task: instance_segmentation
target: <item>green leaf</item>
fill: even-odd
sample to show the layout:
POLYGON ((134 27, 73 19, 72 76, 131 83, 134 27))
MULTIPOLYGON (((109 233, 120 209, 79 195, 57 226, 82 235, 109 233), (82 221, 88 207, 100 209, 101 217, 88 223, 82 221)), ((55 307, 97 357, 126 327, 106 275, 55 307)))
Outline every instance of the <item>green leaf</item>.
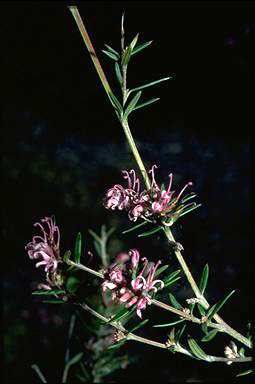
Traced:
POLYGON ((212 330, 205 335, 201 340, 203 342, 207 342, 211 340, 215 337, 218 332, 218 330, 216 329, 214 329, 212 330))
POLYGON ((171 77, 168 77, 164 78, 148 83, 138 87, 134 88, 130 90, 130 93, 133 92, 149 87, 157 84, 163 81, 165 81, 171 79, 171 77))
POLYGON ((98 255, 101 256, 101 249, 99 245, 95 240, 94 243, 93 241, 94 247, 98 255))
POLYGON ((58 300, 42 300, 42 303, 53 304, 62 304, 65 302, 58 300))
POLYGON ((74 254, 74 260, 76 263, 80 263, 81 254, 82 238, 81 232, 78 232, 75 243, 74 254))
POLYGON ((202 294, 204 294, 205 289, 207 285, 209 273, 209 266, 210 265, 206 264, 203 270, 200 281, 199 286, 199 288, 202 294))
POLYGON ((127 119, 128 116, 132 111, 136 105, 138 101, 141 96, 142 92, 140 91, 141 92, 137 92, 137 93, 134 97, 130 102, 126 109, 125 109, 123 118, 126 119, 127 119))
POLYGON ((77 290, 80 283, 80 281, 77 277, 73 276, 69 276, 66 282, 66 287, 68 291, 68 292, 73 293, 75 293, 77 290))
POLYGON ((171 341, 175 341, 175 328, 172 328, 172 329, 169 335, 168 336, 169 340, 171 341))
MULTIPOLYGON (((126 308, 122 308, 113 318, 108 321, 109 325, 110 324, 115 321, 119 321, 121 319, 125 316, 132 312, 133 311, 126 308)), ((135 307, 134 308, 135 310, 135 307)))
POLYGON ((208 361, 208 357, 207 355, 200 347, 196 342, 194 339, 190 338, 189 340, 188 338, 188 343, 191 350, 196 357, 202 360, 208 361))
POLYGON ((115 70, 116 76, 120 85, 122 86, 123 80, 120 69, 118 62, 116 60, 115 65, 115 70))
POLYGON ((52 295, 56 295, 65 293, 65 291, 63 290, 57 290, 43 291, 39 291, 41 290, 32 292, 32 295, 45 295, 43 296, 52 295))
POLYGON ((136 330, 140 328, 144 325, 150 320, 148 319, 146 319, 144 320, 134 327, 129 331, 127 332, 131 332, 130 333, 135 331, 136 330))
POLYGON ((253 372, 253 369, 249 369, 249 370, 244 371, 240 373, 237 375, 235 376, 237 377, 244 376, 249 374, 253 372))
POLYGON ((138 235, 138 237, 144 237, 149 236, 161 230, 163 228, 160 226, 158 227, 153 229, 138 235))
POLYGON ((207 323, 202 323, 201 328, 202 330, 205 334, 206 336, 208 333, 208 327, 207 323))
POLYGON ((172 304, 175 308, 182 310, 183 308, 180 303, 176 300, 173 294, 169 293, 169 297, 172 304))
POLYGON ((111 52, 104 50, 101 51, 107 55, 107 56, 116 61, 120 60, 119 59, 119 54, 118 56, 115 54, 111 52))
POLYGON ((169 265, 165 265, 163 266, 156 271, 154 277, 155 278, 159 276, 159 275, 169 267, 169 265))
POLYGON ((113 93, 109 93, 109 96, 111 100, 112 104, 117 111, 120 117, 124 116, 123 115, 123 109, 120 103, 113 93))
POLYGON ((128 63, 130 59, 132 51, 132 47, 130 46, 128 47, 127 47, 122 56, 121 63, 122 66, 127 66, 128 63))
POLYGON ((108 347, 107 350, 118 348, 120 348, 124 343, 125 345, 126 340, 122 340, 118 342, 117 342, 114 344, 108 347))
POLYGON ((71 251, 69 250, 65 252, 63 258, 64 262, 68 262, 69 258, 70 260, 71 255, 71 251))
POLYGON ((180 201, 181 204, 186 202, 191 199, 195 197, 197 195, 193 192, 190 193, 190 194, 183 197, 180 201))
POLYGON ((187 325, 188 324, 184 324, 182 328, 176 332, 176 341, 179 342, 184 331, 187 325))
POLYGON ((180 217, 188 213, 197 208, 201 206, 203 204, 200 204, 192 203, 192 206, 188 209, 186 211, 186 209, 178 216, 180 217))
POLYGON ((146 221, 143 222, 135 226, 133 226, 130 228, 122 232, 122 234, 124 234, 132 231, 146 224, 148 224, 148 222, 146 221))
POLYGON ((181 278, 182 277, 176 277, 176 278, 172 280, 165 283, 164 284, 164 288, 166 288, 168 286, 173 284, 181 278))
POLYGON ((221 309, 226 302, 232 295, 235 291, 236 290, 234 290, 230 292, 226 297, 222 299, 215 305, 210 309, 207 315, 209 321, 220 309, 221 309))
POLYGON ((146 106, 153 103, 154 102, 158 101, 159 100, 161 99, 159 98, 155 98, 151 99, 147 101, 136 106, 133 110, 137 110, 138 109, 146 106))
MULTIPOLYGON (((178 274, 180 273, 181 269, 177 269, 179 270, 174 271, 162 281, 164 281, 164 284, 165 288, 166 286, 171 284, 175 281, 177 280, 175 279, 178 274)), ((177 277, 178 280, 181 277, 177 277)))
MULTIPOLYGON (((134 49, 138 39, 139 35, 139 32, 133 39, 130 44, 130 46, 133 52, 133 48, 134 49)), ((132 52, 131 53, 132 55, 132 52)))
POLYGON ((147 42, 146 42, 140 45, 133 49, 131 55, 138 53, 138 52, 147 47, 154 41, 152 40, 147 42))
POLYGON ((181 320, 177 320, 177 321, 165 324, 159 324, 152 326, 154 327, 158 327, 156 328, 163 327, 167 327, 178 324, 182 322, 186 321, 186 319, 179 319, 181 320))
POLYGON ((88 230, 88 231, 93 238, 99 243, 101 243, 101 239, 93 230, 89 229, 88 230))
POLYGON ((204 308, 199 304, 197 304, 199 311, 201 316, 205 316, 206 314, 206 312, 204 308))
POLYGON ((118 52, 108 45, 107 44, 103 44, 107 47, 108 51, 109 51, 113 53, 117 56, 118 56, 118 59, 120 57, 118 52))

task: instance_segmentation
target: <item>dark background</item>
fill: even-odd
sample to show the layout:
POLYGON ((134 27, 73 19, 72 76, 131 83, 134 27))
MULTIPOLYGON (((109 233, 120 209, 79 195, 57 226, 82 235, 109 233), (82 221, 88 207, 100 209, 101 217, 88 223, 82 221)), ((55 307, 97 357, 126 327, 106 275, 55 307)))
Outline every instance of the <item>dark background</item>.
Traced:
MULTIPOLYGON (((163 235, 141 240, 133 234, 125 237, 120 232, 130 225, 125 215, 105 210, 101 205, 106 190, 116 183, 122 183, 121 170, 136 167, 124 135, 101 85, 71 14, 64 2, 1 2, 1 53, 3 66, 1 80, 3 107, 2 151, 3 161, 2 236, 4 241, 3 296, 5 382, 17 382, 18 378, 35 381, 36 377, 29 365, 37 363, 48 379, 60 380, 64 353, 64 346, 70 311, 58 307, 41 304, 30 295, 41 275, 25 254, 24 247, 35 233, 32 224, 40 218, 54 214, 61 231, 61 250, 72 249, 75 235, 80 230, 86 238, 86 250, 92 245, 87 231, 89 227, 98 232, 101 225, 116 226, 116 251, 136 247, 149 258, 164 259, 169 252, 163 235)), ((159 167, 156 174, 158 182, 167 182, 169 172, 174 172, 174 189, 178 191, 189 180, 193 181, 193 191, 197 193, 196 201, 202 203, 202 207, 180 219, 174 227, 174 233, 185 249, 184 256, 197 280, 207 261, 210 267, 207 297, 212 304, 233 289, 237 290, 223 310, 225 320, 242 333, 246 333, 246 324, 250 321, 254 300, 251 277, 253 260, 251 249, 251 158, 252 112, 254 85, 254 2, 181 2, 125 2, 76 2, 112 88, 117 89, 112 62, 100 51, 107 43, 119 51, 120 19, 124 9, 127 44, 139 32, 139 43, 154 39, 152 46, 132 57, 128 72, 129 88, 167 76, 173 76, 172 80, 144 90, 143 100, 159 96, 161 101, 131 114, 130 125, 147 168, 156 163, 159 167)), ((148 382, 154 378, 161 381, 221 381, 233 378, 236 373, 246 369, 246 365, 210 365, 140 345, 134 345, 142 356, 139 363, 124 371, 115 373, 112 380, 139 380, 148 382)), ((176 293, 182 302, 191 296, 191 292, 183 277, 176 293)), ((213 352, 217 355, 222 355, 224 347, 231 339, 218 336, 213 352)), ((170 262, 175 269, 177 264, 173 256, 170 262)), ((164 342, 165 330, 158 339, 164 342)), ((210 344, 204 348, 210 353, 210 344)))

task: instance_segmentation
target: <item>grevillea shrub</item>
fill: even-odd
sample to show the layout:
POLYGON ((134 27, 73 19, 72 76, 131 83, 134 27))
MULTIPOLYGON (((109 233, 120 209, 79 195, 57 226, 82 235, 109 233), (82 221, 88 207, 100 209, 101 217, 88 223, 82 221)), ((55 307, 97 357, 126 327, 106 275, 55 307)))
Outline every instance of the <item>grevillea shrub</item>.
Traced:
MULTIPOLYGON (((112 186, 110 180, 101 209, 107 209, 110 214, 126 214, 131 226, 124 233, 144 229, 138 236, 147 237, 148 243, 156 232, 161 232, 180 265, 180 269, 172 270, 167 263, 168 255, 157 253, 152 261, 144 253, 142 248, 137 247, 114 254, 108 251, 108 240, 114 229, 107 230, 103 224, 100 234, 88 230, 94 241, 94 252, 87 251, 89 256, 98 257, 99 269, 93 269, 89 262, 82 264, 82 237, 80 232, 76 237, 74 251, 61 252, 62 231, 54 217, 43 217, 33 225, 40 230, 25 247, 28 256, 42 272, 42 278, 34 294, 48 298, 47 302, 58 303, 67 303, 74 308, 69 330, 69 343, 72 338, 75 321, 84 312, 89 318, 80 333, 76 329, 76 336, 82 340, 82 347, 80 351, 70 356, 70 344, 66 353, 62 378, 62 382, 66 382, 69 374, 75 375, 81 382, 100 382, 115 370, 124 369, 137 360, 136 356, 130 356, 124 346, 131 340, 155 347, 155 355, 159 347, 167 352, 184 354, 183 359, 193 359, 195 365, 198 359, 208 363, 224 363, 228 365, 239 363, 246 364, 252 361, 250 350, 252 346, 251 327, 249 323, 246 335, 241 334, 224 321, 218 313, 233 294, 233 290, 216 303, 209 303, 205 295, 209 273, 209 267, 207 263, 202 272, 199 283, 196 282, 184 258, 184 248, 180 243, 176 242, 171 230, 176 221, 200 206, 193 200, 197 195, 189 190, 193 183, 189 181, 176 193, 173 189, 173 173, 169 173, 169 182, 167 186, 156 181, 156 164, 147 171, 137 148, 129 126, 129 115, 139 108, 143 108, 155 102, 158 98, 140 102, 143 90, 171 78, 166 77, 132 89, 127 88, 127 73, 128 65, 133 56, 150 45, 151 41, 138 45, 138 34, 133 39, 129 45, 125 46, 124 13, 121 20, 120 53, 105 43, 104 53, 113 61, 115 73, 122 93, 122 100, 118 100, 108 82, 76 6, 69 7, 76 22, 106 93, 120 123, 132 152, 137 169, 124 169, 119 183, 112 186), (180 278, 181 270, 194 293, 185 299, 185 303, 179 303, 174 295, 173 287, 180 278), (224 338, 220 355, 210 354, 208 344, 216 335, 219 339, 222 335, 227 335, 229 339, 227 346, 224 338), (145 337, 148 324, 165 329, 165 339, 160 341, 145 337), (159 324, 153 308, 172 316, 167 323, 159 324), (192 332, 195 327, 200 328, 203 336, 200 340, 192 332), (90 287, 88 291, 82 289, 87 283, 90 274, 90 287), (143 328, 143 335, 138 335, 143 328), (139 171, 141 177, 136 176, 139 171), (78 275, 77 271, 85 276, 78 275)), ((42 381, 46 382, 43 374, 37 365, 32 365, 42 381)), ((253 370, 245 368, 238 376, 249 374, 253 370)))

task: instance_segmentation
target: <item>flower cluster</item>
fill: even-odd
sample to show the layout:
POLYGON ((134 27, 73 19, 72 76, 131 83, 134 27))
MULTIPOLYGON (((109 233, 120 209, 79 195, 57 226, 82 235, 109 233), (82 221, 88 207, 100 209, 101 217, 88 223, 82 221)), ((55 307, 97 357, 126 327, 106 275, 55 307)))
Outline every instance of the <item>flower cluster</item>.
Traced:
POLYGON ((27 252, 30 259, 43 259, 35 264, 36 268, 43 266, 45 271, 47 274, 47 282, 50 284, 39 284, 38 288, 46 290, 51 290, 53 286, 60 286, 62 282, 61 275, 57 272, 58 264, 62 261, 60 255, 60 251, 59 247, 60 241, 60 232, 58 226, 56 226, 55 222, 52 218, 46 217, 44 219, 40 219, 42 223, 46 223, 48 227, 48 233, 41 223, 37 222, 33 226, 39 226, 42 232, 42 236, 37 235, 32 238, 32 242, 28 243, 25 248, 27 252))
POLYGON ((161 262, 153 263, 149 263, 145 256, 141 260, 144 266, 140 267, 140 255, 137 249, 131 249, 128 254, 123 253, 118 256, 113 264, 110 266, 105 274, 105 279, 102 285, 103 293, 110 289, 111 293, 111 297, 115 302, 125 304, 126 308, 136 305, 136 313, 141 318, 142 316, 141 311, 151 304, 151 300, 152 294, 163 288, 164 284, 162 280, 154 280, 156 270, 161 262))
POLYGON ((173 174, 169 174, 170 181, 167 190, 165 188, 163 184, 160 189, 155 180, 154 171, 157 166, 153 165, 149 172, 151 175, 151 179, 150 189, 140 192, 140 181, 133 169, 129 172, 125 170, 123 171, 124 179, 127 179, 129 187, 125 188, 121 185, 117 184, 108 190, 104 204, 107 209, 128 211, 129 220, 135 221, 139 218, 155 223, 160 218, 164 219, 162 221, 163 225, 171 226, 179 217, 196 208, 201 205, 193 202, 185 205, 184 203, 195 196, 195 194, 191 193, 181 199, 181 197, 188 186, 192 185, 192 181, 187 183, 176 197, 173 197, 175 191, 171 191, 173 174))

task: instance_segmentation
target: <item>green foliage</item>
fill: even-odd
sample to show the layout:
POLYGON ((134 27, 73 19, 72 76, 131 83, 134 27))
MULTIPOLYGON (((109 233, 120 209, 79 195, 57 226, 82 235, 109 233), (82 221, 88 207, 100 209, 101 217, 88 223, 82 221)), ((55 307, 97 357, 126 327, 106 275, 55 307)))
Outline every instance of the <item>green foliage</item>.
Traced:
POLYGON ((209 321, 223 306, 226 302, 232 295, 235 291, 236 290, 232 290, 227 296, 222 299, 212 307, 210 309, 208 312, 207 317, 209 321))
POLYGON ((206 288, 208 280, 209 272, 209 266, 210 265, 206 264, 203 270, 200 281, 199 285, 199 289, 203 295, 206 288))
POLYGON ((179 279, 180 279, 180 276, 176 276, 180 273, 181 269, 179 269, 173 272, 167 277, 163 280, 164 284, 164 288, 173 284, 179 279))
POLYGON ((76 263, 80 263, 81 254, 82 240, 82 236, 80 232, 78 232, 75 243, 74 254, 74 260, 76 263))
POLYGON ((216 329, 214 329, 212 330, 205 335, 201 340, 203 342, 207 342, 211 340, 215 337, 218 332, 218 330, 216 329))
POLYGON ((151 230, 144 232, 143 233, 138 235, 138 237, 146 237, 156 233, 160 231, 162 228, 161 226, 154 228, 151 230))
POLYGON ((152 327, 156 327, 158 328, 163 327, 167 327, 175 325, 183 322, 187 320, 185 319, 181 319, 170 323, 165 324, 161 324, 155 325, 152 327))
POLYGON ((176 309, 182 310, 183 308, 181 304, 177 301, 173 294, 169 293, 169 297, 172 304, 176 309))
POLYGON ((146 42, 140 45, 133 49, 131 55, 133 55, 139 52, 150 45, 153 41, 153 40, 146 42))
POLYGON ((206 354, 196 342, 194 339, 190 338, 189 337, 188 342, 189 346, 191 350, 195 357, 202 360, 209 361, 208 358, 207 354, 206 354))
POLYGON ((140 90, 139 93, 138 91, 132 100, 131 100, 129 104, 126 108, 124 112, 123 119, 126 120, 129 114, 132 112, 141 96, 142 92, 140 90))

